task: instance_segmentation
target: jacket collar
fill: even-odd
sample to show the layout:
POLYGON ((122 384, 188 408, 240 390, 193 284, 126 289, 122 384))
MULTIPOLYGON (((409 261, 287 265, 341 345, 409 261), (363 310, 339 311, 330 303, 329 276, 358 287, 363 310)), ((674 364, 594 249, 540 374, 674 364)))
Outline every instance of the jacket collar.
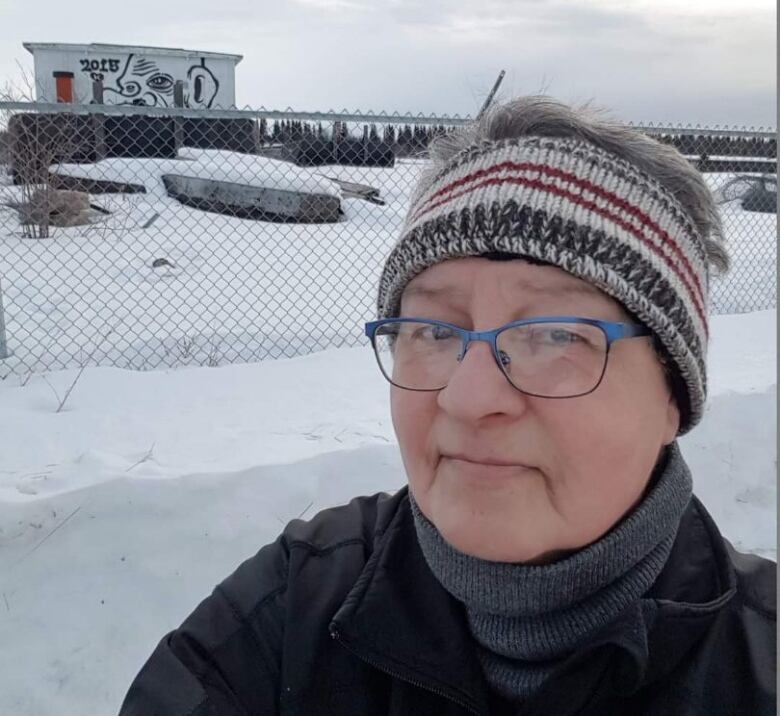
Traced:
MULTIPOLYGON (((462 605, 443 588, 427 566, 417 540, 406 487, 399 496, 398 510, 383 534, 378 538, 373 552, 357 582, 332 620, 331 632, 355 654, 389 674, 445 696, 477 714, 489 713, 490 693, 481 668, 462 605)), ((708 513, 694 496, 684 514, 672 552, 659 578, 641 603, 634 606, 560 666, 533 702, 545 705, 541 713, 572 714, 608 693, 627 695, 669 673, 735 593, 737 580, 722 538, 708 513), (577 684, 578 702, 564 685, 569 680, 577 684)))
POLYGON ((375 544, 375 548, 360 577, 331 622, 331 633, 360 657, 392 675, 440 693, 477 714, 488 713, 489 696, 462 605, 443 588, 428 567, 418 543, 406 486, 400 496, 398 510, 384 533, 375 544))
POLYGON ((647 684, 658 680, 675 669, 689 647, 701 638, 716 617, 731 601, 737 590, 737 577, 733 562, 729 556, 725 541, 709 513, 694 495, 681 521, 672 552, 658 579, 646 596, 655 608, 649 619, 649 657, 643 682, 647 684))

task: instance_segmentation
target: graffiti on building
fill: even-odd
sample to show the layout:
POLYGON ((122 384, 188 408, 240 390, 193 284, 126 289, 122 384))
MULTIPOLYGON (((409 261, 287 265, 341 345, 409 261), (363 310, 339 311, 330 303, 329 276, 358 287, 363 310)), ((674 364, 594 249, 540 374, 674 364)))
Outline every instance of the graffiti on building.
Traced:
POLYGON ((81 71, 90 75, 91 79, 96 80, 103 80, 107 72, 114 73, 119 72, 120 64, 120 60, 115 58, 94 58, 92 59, 80 59, 79 62, 81 67, 81 71))
POLYGON ((201 58, 200 63, 189 68, 187 74, 187 88, 185 91, 185 106, 193 108, 210 108, 216 96, 219 89, 219 83, 215 75, 206 65, 205 58, 201 58))
POLYGON ((82 72, 89 73, 92 80, 99 80, 103 82, 104 101, 111 104, 134 105, 166 107, 174 105, 174 86, 177 79, 185 80, 184 106, 194 108, 210 108, 219 90, 219 82, 216 76, 206 65, 205 58, 201 58, 199 63, 189 67, 183 77, 175 77, 160 66, 156 60, 130 53, 123 65, 118 59, 101 58, 80 60, 82 72))

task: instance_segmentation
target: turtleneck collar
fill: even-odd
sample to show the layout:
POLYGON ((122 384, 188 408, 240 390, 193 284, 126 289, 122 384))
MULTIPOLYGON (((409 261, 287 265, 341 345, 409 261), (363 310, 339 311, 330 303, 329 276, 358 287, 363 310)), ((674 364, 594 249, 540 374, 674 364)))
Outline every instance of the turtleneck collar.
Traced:
POLYGON ((682 515, 692 495, 691 475, 675 442, 668 449, 666 459, 658 468, 651 487, 640 504, 611 530, 595 542, 555 562, 539 565, 488 561, 462 553, 446 542, 436 528, 423 514, 409 493, 419 543, 428 566, 445 589, 464 605, 485 674, 492 687, 505 698, 520 702, 535 692, 558 662, 632 607, 651 608, 651 602, 643 603, 641 599, 659 575, 670 553, 682 515))

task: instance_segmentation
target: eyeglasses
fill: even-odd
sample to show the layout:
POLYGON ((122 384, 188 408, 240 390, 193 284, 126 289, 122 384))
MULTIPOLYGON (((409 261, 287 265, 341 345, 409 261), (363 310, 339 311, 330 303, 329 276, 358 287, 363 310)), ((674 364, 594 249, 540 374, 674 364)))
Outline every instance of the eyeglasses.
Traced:
POLYGON ((515 321, 490 331, 471 331, 446 322, 422 318, 388 318, 366 323, 365 332, 371 341, 381 371, 390 383, 400 388, 417 391, 437 391, 446 387, 471 343, 482 340, 490 345, 497 364, 512 386, 525 394, 547 398, 573 398, 593 392, 600 384, 605 373, 610 346, 616 340, 651 335, 651 331, 641 325, 567 316, 554 316, 515 321))

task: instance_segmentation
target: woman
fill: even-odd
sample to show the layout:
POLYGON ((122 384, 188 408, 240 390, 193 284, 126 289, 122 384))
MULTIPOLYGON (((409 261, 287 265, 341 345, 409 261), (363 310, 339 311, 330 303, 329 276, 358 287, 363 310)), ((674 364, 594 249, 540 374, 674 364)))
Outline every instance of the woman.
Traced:
POLYGON ((706 396, 707 294, 710 273, 728 268, 716 209, 701 177, 676 151, 628 128, 537 96, 497 107, 474 126, 441 139, 413 196, 402 234, 384 266, 378 292, 378 319, 365 326, 383 373, 390 382, 393 421, 409 482, 408 490, 366 498, 289 525, 279 539, 246 562, 158 646, 130 689, 121 714, 556 714, 769 714, 775 711, 775 564, 734 551, 693 494, 691 476, 675 440, 700 422, 706 396))

